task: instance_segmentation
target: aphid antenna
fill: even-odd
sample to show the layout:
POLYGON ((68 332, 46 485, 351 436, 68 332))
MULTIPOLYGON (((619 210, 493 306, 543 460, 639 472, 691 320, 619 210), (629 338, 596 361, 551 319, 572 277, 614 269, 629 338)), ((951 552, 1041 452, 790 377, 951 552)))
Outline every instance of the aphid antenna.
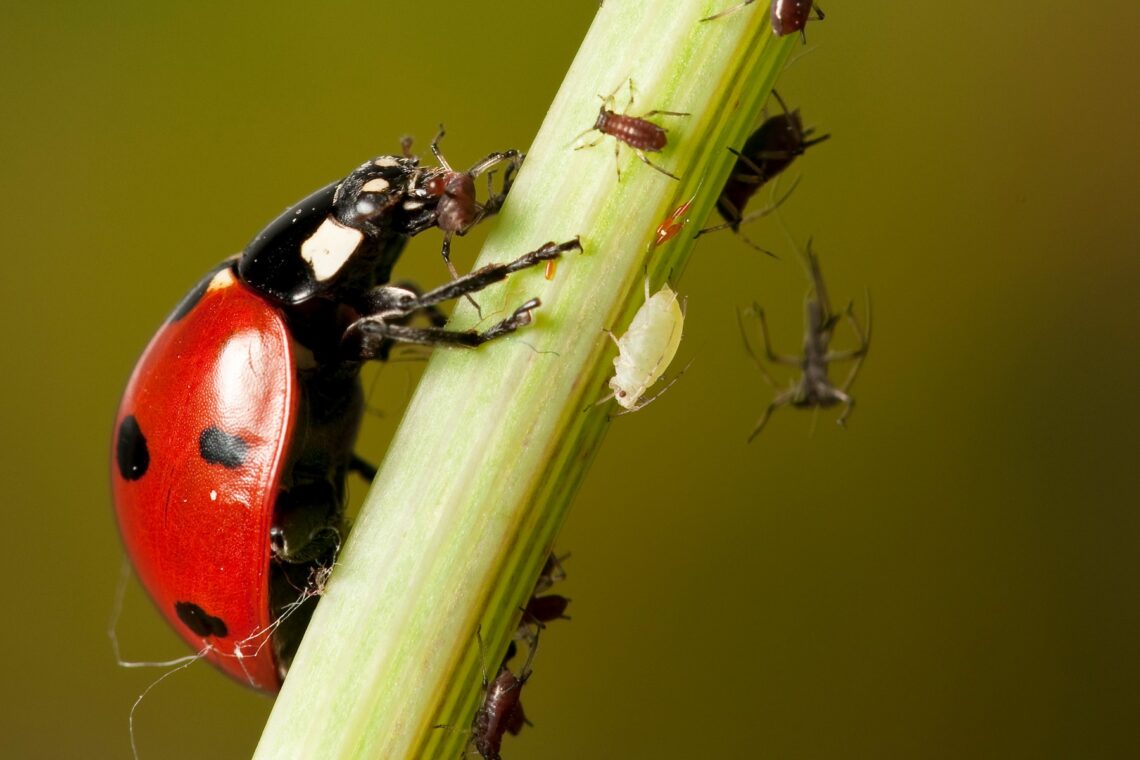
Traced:
POLYGON ((744 1, 729 7, 713 15, 700 19, 698 23, 708 22, 737 12, 749 5, 755 2, 755 0, 742 0, 744 1))
POLYGON ((445 135, 446 131, 444 125, 440 122, 438 132, 431 143, 430 148, 435 158, 446 171, 453 172, 452 168, 443 155, 439 148, 439 143, 445 135))

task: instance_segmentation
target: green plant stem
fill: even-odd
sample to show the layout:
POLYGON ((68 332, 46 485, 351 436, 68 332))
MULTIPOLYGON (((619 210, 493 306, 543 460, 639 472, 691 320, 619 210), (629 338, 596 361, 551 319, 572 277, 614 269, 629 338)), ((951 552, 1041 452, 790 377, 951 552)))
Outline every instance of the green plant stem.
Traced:
MULTIPOLYGON (((615 406, 592 407, 604 394, 615 349, 602 328, 622 332, 643 299, 643 281, 648 274, 656 291, 667 277, 675 280, 734 160, 725 147, 743 143, 796 39, 771 37, 763 3, 713 22, 697 23, 733 0, 678 0, 668 3, 610 1, 600 10, 551 108, 478 264, 511 259, 546 242, 580 237, 585 253, 564 256, 552 281, 537 272, 520 273, 478 296, 487 326, 533 296, 543 300, 534 325, 473 351, 438 351, 431 360, 312 620, 257 750, 256 758, 410 758, 459 756, 481 690, 476 630, 481 629, 492 678, 576 489, 595 454, 615 406), (649 158, 682 178, 678 182, 641 163, 629 148, 621 148, 619 183, 610 136, 594 147, 574 150, 575 137, 594 122, 602 96, 617 89, 617 109, 624 107, 630 77, 635 86, 634 116, 654 109, 689 112, 690 117, 653 116, 669 129, 669 146, 649 158), (653 248, 656 227, 678 206, 695 195, 689 228, 661 248, 653 248)), ((450 325, 458 330, 476 325, 475 309, 461 302, 450 325)))

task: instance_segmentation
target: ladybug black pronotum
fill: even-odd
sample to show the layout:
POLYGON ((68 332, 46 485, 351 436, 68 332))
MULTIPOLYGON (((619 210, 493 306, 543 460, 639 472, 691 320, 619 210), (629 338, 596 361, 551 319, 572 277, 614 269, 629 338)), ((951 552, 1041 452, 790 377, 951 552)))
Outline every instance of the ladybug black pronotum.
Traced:
MULTIPOLYGON (((471 348, 527 325, 539 299, 531 299, 482 332, 445 330, 436 305, 478 291, 515 271, 553 260, 579 243, 548 244, 511 262, 486 266, 424 294, 389 284, 390 273, 409 237, 438 225, 441 201, 455 202, 440 179, 450 169, 423 166, 405 150, 405 156, 379 156, 289 208, 253 239, 243 252, 212 269, 174 310, 145 350, 130 379, 116 417, 112 455, 113 496, 122 537, 143 586, 179 635, 226 673, 258 689, 278 691, 316 601, 300 591, 332 563, 344 533, 345 480, 349 470, 370 471, 352 452, 363 408, 359 371, 364 361, 386 358, 395 341, 471 348), (432 327, 408 324, 420 312, 432 318, 432 327)), ((500 159, 518 166, 519 154, 510 150, 479 162, 480 171, 500 159)), ((497 210, 504 197, 491 197, 482 209, 497 210)))

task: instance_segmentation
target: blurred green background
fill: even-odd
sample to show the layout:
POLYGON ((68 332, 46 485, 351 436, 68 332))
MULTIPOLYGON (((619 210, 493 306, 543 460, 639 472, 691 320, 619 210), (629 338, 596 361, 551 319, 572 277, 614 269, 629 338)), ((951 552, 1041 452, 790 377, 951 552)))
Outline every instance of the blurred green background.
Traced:
MULTIPOLYGON (((828 20, 809 26, 810 52, 787 70, 778 87, 809 123, 834 135, 792 169, 804 178, 782 215, 797 237, 813 236, 836 304, 872 288, 876 342, 854 391, 859 403, 846 432, 834 427, 834 415, 781 410, 751 446, 744 439, 771 395, 742 350, 732 311, 756 299, 767 307, 777 348, 793 353, 800 342, 804 275, 771 219, 748 232, 785 255, 772 261, 726 234, 702 240, 681 283, 690 305, 680 360, 697 359, 682 381, 646 411, 617 419, 562 532, 573 621, 547 632, 525 700, 536 726, 505 745, 508 758, 645 757, 1126 757, 1140 752, 1140 520, 1135 489, 1138 428, 1138 147, 1137 5, 1119 0, 1084 10, 1059 2, 964 6, 888 1, 827 4, 828 20)), ((127 757, 129 707, 159 673, 117 668, 105 632, 122 558, 107 492, 107 454, 113 413, 131 365, 164 315, 207 266, 237 250, 286 205, 413 133, 424 148, 440 120, 448 125, 447 154, 460 167, 496 148, 527 147, 596 9, 595 3, 441 1, 433 3, 8 3, 0 27, 2 215, 8 269, 0 281, 4 350, 2 470, 10 495, 0 756, 32 758, 127 757)), ((151 690, 134 718, 142 758, 248 757, 272 703, 199 664, 151 690)), ((133 584, 117 628, 128 660, 168 659, 185 651, 133 584)), ((372 414, 362 451, 378 459, 419 369, 406 362, 369 374, 372 414)), ((424 282, 439 281, 438 236, 426 234, 405 254, 401 275, 424 282)), ((461 267, 474 260, 476 242, 455 245, 461 267)))

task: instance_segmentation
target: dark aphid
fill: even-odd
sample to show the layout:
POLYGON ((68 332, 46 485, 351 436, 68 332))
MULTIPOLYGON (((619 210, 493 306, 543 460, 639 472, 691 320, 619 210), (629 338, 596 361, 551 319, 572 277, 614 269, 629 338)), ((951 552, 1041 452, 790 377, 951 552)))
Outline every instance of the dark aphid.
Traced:
MULTIPOLYGON (((806 24, 813 10, 819 20, 823 20, 825 16, 822 10, 814 5, 813 0, 772 0, 770 10, 770 25, 775 36, 782 36, 797 31, 802 31, 806 24)), ((755 2, 755 0, 745 0, 737 5, 731 6, 720 12, 699 20, 703 22, 714 20, 734 13, 755 2)))
MULTIPOLYGON (((756 424, 748 439, 752 440, 761 432, 772 412, 779 407, 788 405, 801 408, 827 408, 839 404, 845 405, 837 424, 844 425, 855 403, 849 392, 870 346, 870 301, 867 297, 867 328, 865 333, 854 314, 853 306, 849 303, 843 314, 859 344, 857 348, 844 351, 831 351, 829 347, 839 316, 831 312, 817 257, 813 253, 810 239, 805 256, 812 284, 805 306, 804 350, 802 357, 779 355, 772 351, 763 309, 755 303, 748 311, 759 320, 766 359, 772 363, 801 368, 800 378, 773 399, 756 424), (829 364, 841 361, 855 361, 843 385, 835 387, 828 376, 829 364)), ((746 348, 766 381, 775 388, 775 382, 749 344, 742 319, 740 325, 746 348)))
MULTIPOLYGON (((505 664, 501 666, 494 680, 488 683, 485 668, 483 676, 484 698, 473 719, 471 729, 471 742, 484 760, 501 760, 501 745, 505 734, 517 735, 528 722, 520 702, 522 688, 532 674, 531 666, 537 647, 537 633, 518 677, 514 675, 505 664)), ((482 640, 480 634, 479 643, 482 652, 482 640)))
MULTIPOLYGON (((575 150, 595 146, 607 135, 615 137, 615 161, 619 160, 621 142, 629 145, 643 162, 660 172, 674 179, 680 178, 650 161, 645 152, 661 152, 667 145, 667 129, 647 120, 647 117, 657 115, 688 116, 688 112, 677 112, 661 110, 653 110, 639 117, 613 111, 617 89, 611 94, 602 98, 602 102, 595 124, 575 138, 575 142, 588 133, 596 130, 603 135, 591 143, 576 146, 575 150)), ((630 96, 626 106, 627 111, 632 104, 634 98, 632 79, 629 79, 630 96)), ((618 170, 618 179, 620 182, 620 164, 618 170)))
MULTIPOLYGON (((439 149, 439 142, 446 135, 442 124, 430 147, 441 167, 428 173, 419 183, 423 193, 438 200, 433 211, 433 221, 444 233, 442 256, 453 278, 459 277, 450 257, 452 235, 463 236, 484 218, 497 212, 502 205, 513 182, 514 174, 522 163, 523 155, 514 149, 490 154, 464 172, 454 171, 439 149), (488 200, 481 204, 476 197, 475 179, 486 172, 488 179, 488 200), (496 193, 493 186, 493 167, 503 162, 507 163, 500 192, 496 193)), ((410 142, 405 141, 405 153, 410 149, 410 142)))
MULTIPOLYGON (((784 113, 766 119, 748 138, 741 150, 728 149, 737 156, 737 160, 717 201, 716 207, 719 214, 726 220, 724 224, 702 229, 698 235, 727 228, 739 234, 740 224, 765 216, 775 210, 787 195, 779 201, 765 208, 746 215, 744 209, 758 190, 784 170, 810 147, 829 139, 829 133, 812 139, 813 128, 804 129, 798 108, 790 112, 778 92, 772 91, 784 113)), ((743 236, 754 247, 760 248, 743 236)))
POLYGON ((772 0, 771 9, 771 25, 774 36, 781 36, 803 30, 813 10, 817 19, 821 20, 825 17, 823 11, 810 0, 772 0))
MULTIPOLYGON (((538 578, 531 596, 523 610, 523 614, 515 635, 516 640, 528 642, 533 646, 537 639, 538 631, 545 628, 547 623, 560 619, 570 619, 565 612, 571 600, 563 596, 555 594, 545 594, 551 587, 565 579, 566 575, 561 563, 569 554, 559 557, 552 553, 548 557, 538 578)), ((503 662, 508 662, 514 655, 513 647, 503 662)))

